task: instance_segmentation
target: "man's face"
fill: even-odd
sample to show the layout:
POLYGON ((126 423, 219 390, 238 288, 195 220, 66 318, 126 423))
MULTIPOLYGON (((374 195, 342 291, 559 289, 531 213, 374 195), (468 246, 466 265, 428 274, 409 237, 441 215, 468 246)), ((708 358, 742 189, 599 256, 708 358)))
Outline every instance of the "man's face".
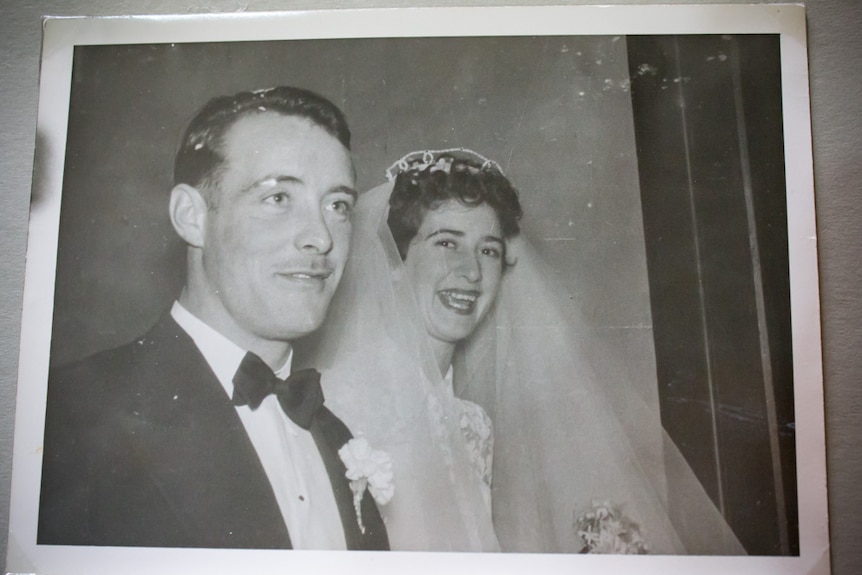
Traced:
POLYGON ((488 204, 471 207, 465 206, 456 200, 449 200, 436 209, 426 213, 416 236, 411 242, 404 262, 406 272, 420 308, 426 330, 432 339, 448 344, 454 344, 470 336, 490 308, 498 292, 502 276, 505 246, 498 217, 488 204))
POLYGON ((356 198, 353 169, 349 153, 338 140, 307 119, 270 113, 262 113, 241 118, 226 132, 223 142, 224 162, 219 176, 208 198, 209 207, 205 216, 202 263, 207 301, 202 319, 239 344, 259 340, 288 341, 312 332, 320 326, 340 279, 348 256, 351 231, 350 213, 356 198))

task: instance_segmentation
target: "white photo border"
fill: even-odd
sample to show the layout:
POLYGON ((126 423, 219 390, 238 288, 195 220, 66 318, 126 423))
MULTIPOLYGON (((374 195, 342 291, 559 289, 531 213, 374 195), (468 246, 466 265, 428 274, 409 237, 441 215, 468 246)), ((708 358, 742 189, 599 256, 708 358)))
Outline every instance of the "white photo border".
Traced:
POLYGON ((50 142, 44 161, 43 196, 31 213, 21 336, 7 568, 10 573, 162 574, 204 572, 215 575, 240 572, 264 574, 306 569, 321 572, 388 572, 435 573, 445 570, 468 573, 579 572, 626 573, 761 573, 826 574, 829 570, 821 343, 805 19, 802 5, 636 5, 538 7, 368 9, 204 15, 45 19, 38 127, 50 142), (797 557, 588 556, 584 555, 407 553, 168 549, 50 546, 36 544, 37 516, 60 206, 73 53, 75 45, 265 40, 392 37, 395 29, 398 37, 423 36, 627 35, 636 34, 780 34, 795 389, 800 551, 797 557))

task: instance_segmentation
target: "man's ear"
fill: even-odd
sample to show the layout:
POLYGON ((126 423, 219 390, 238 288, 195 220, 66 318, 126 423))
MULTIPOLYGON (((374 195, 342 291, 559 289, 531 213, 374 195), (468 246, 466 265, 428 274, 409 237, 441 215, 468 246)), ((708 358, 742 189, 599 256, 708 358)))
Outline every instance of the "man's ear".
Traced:
POLYGON ((204 230, 208 209, 206 201, 198 189, 186 184, 179 184, 172 189, 169 210, 172 224, 179 236, 189 245, 195 247, 203 247, 205 236, 204 230))

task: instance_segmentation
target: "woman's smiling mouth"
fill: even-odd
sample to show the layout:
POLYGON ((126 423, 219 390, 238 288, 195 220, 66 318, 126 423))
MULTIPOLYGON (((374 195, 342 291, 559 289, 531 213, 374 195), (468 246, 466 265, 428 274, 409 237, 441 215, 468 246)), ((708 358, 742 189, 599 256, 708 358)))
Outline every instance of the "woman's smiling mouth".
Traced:
POLYGON ((474 311, 481 292, 474 290, 446 289, 437 292, 438 300, 447 308, 461 315, 470 315, 474 311))

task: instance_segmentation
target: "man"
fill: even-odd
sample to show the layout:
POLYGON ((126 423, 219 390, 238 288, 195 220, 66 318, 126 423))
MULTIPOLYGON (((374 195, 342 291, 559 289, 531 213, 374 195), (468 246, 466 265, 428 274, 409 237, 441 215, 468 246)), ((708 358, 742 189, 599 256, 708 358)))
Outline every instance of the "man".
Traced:
POLYGON ((174 228, 187 245, 187 279, 178 301, 143 338, 51 373, 49 380, 38 540, 40 544, 261 548, 388 549, 387 535, 371 495, 366 490, 358 511, 338 451, 351 437, 345 425, 322 405, 318 373, 304 370, 284 383, 292 362, 291 341, 316 330, 322 322, 348 257, 351 230, 350 213, 356 198, 348 128, 340 110, 324 98, 302 89, 283 87, 211 100, 190 123, 176 157, 169 213, 174 228))

